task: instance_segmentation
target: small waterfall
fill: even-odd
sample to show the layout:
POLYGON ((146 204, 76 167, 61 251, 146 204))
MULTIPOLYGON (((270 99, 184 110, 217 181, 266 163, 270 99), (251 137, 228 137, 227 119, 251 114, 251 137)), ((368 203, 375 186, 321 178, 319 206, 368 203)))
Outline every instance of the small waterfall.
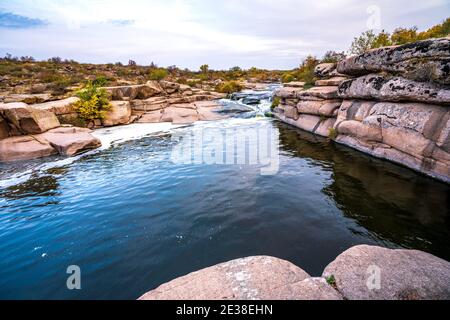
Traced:
POLYGON ((264 90, 253 90, 249 89, 239 92, 231 94, 229 98, 220 100, 219 102, 224 108, 226 112, 232 113, 236 113, 237 117, 246 118, 250 118, 260 116, 265 116, 266 113, 269 112, 271 107, 275 90, 276 90, 282 86, 279 84, 268 84, 264 90))

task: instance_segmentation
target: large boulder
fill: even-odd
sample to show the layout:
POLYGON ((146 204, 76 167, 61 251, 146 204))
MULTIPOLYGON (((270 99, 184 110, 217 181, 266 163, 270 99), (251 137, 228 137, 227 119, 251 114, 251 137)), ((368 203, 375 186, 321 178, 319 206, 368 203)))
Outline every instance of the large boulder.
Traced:
POLYGON ((84 152, 88 150, 95 149, 101 146, 101 141, 90 134, 92 131, 88 129, 84 128, 70 127, 63 127, 54 129, 34 137, 43 143, 47 142, 62 155, 67 156, 72 156, 84 152))
POLYGON ((450 300, 450 263, 425 252, 410 250, 394 250, 371 246, 361 245, 352 248, 343 253, 324 270, 323 277, 334 277, 338 291, 347 299, 352 300, 419 300, 423 299, 438 300, 450 300))
POLYGON ((160 85, 166 93, 171 94, 179 91, 180 89, 180 84, 172 82, 166 81, 160 81, 159 83, 160 85))
POLYGON ((4 139, 0 140, 0 162, 9 162, 23 160, 28 160, 38 158, 45 157, 57 154, 57 152, 47 141, 43 141, 39 140, 32 136, 20 136, 16 137, 11 137, 4 139))
POLYGON ((341 84, 338 92, 340 97, 346 99, 359 99, 387 101, 401 101, 424 102, 434 104, 441 104, 450 105, 450 90, 440 85, 430 83, 418 82, 399 77, 389 77, 375 74, 371 74, 354 79, 349 80, 341 84))
POLYGON ((74 106, 79 100, 79 98, 75 97, 71 97, 66 99, 37 104, 32 105, 32 107, 36 109, 48 111, 53 113, 58 116, 63 115, 76 113, 74 106))
POLYGON ((23 103, 10 103, 8 104, 0 104, 0 114, 22 134, 38 134, 60 126, 60 124, 56 116, 53 112, 33 108, 23 103))
POLYGON ((340 61, 337 68, 338 72, 353 76, 360 76, 372 73, 387 72, 399 75, 409 79, 424 82, 434 82, 444 84, 450 84, 450 38, 441 38, 421 41, 400 46, 386 47, 372 50, 360 55, 351 57, 347 59, 340 61))
POLYGON ((127 124, 130 120, 131 114, 131 109, 130 102, 126 101, 112 101, 110 109, 106 112, 102 121, 102 125, 106 127, 114 126, 123 124, 127 124))
POLYGON ((312 298, 323 299, 338 299, 342 298, 334 289, 320 280, 309 279, 310 277, 305 271, 286 261, 270 257, 259 256, 235 260, 204 269, 174 280, 159 287, 143 295, 140 300, 295 300, 312 298))

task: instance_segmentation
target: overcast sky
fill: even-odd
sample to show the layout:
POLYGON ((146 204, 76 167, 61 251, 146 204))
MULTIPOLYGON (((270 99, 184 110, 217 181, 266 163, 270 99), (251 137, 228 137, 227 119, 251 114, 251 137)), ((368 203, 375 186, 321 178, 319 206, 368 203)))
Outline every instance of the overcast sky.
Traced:
POLYGON ((86 62, 101 63, 134 60, 146 66, 153 61, 161 66, 175 65, 195 69, 205 62, 215 69, 227 69, 236 65, 247 68, 252 66, 273 69, 290 69, 296 67, 307 54, 322 55, 328 50, 347 50, 354 36, 370 28, 380 28, 391 31, 397 27, 417 26, 421 30, 441 22, 450 15, 450 0, 383 0, 379 1, 351 0, 159 0, 0 0, 0 54, 27 55, 40 59, 56 56, 86 62))

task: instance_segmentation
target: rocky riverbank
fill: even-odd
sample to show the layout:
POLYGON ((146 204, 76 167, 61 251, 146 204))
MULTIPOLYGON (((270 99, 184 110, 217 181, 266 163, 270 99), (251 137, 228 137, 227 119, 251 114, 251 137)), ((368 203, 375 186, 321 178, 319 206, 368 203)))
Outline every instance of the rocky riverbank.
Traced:
POLYGON ((445 182, 450 183, 450 38, 423 41, 405 45, 375 49, 361 55, 349 58, 336 64, 321 64, 315 70, 316 75, 323 79, 316 81, 316 86, 308 90, 287 85, 275 94, 281 99, 281 103, 275 110, 275 116, 282 121, 319 135, 329 137, 335 141, 376 157, 386 159, 403 165, 445 182))
POLYGON ((266 256, 244 258, 224 263, 195 272, 167 283, 143 295, 139 300, 370 300, 445 300, 450 299, 450 263, 427 253, 413 250, 394 250, 371 246, 361 245, 345 251, 326 267, 321 277, 312 277, 302 269, 286 261, 266 256))
MULTIPOLYGON (((166 81, 150 81, 142 85, 130 85, 105 88, 111 99, 111 107, 102 119, 98 119, 87 123, 81 119, 74 106, 79 98, 73 97, 61 100, 30 104, 23 102, 0 103, 0 161, 5 162, 21 160, 27 160, 59 154, 65 156, 72 156, 76 154, 100 147, 102 143, 91 134, 91 129, 136 123, 147 123, 170 122, 176 124, 188 124, 198 121, 207 121, 221 119, 225 116, 219 113, 220 105, 214 101, 225 97, 225 94, 201 89, 166 81)), ((24 95, 15 98, 23 101, 24 95)), ((27 100, 32 103, 37 100, 27 100)), ((30 99, 31 95, 25 97, 30 99)))

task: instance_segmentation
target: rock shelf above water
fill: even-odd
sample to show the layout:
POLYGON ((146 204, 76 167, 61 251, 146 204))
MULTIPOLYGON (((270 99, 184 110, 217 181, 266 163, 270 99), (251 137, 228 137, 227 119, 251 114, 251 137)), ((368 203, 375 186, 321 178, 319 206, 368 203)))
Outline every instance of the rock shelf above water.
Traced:
POLYGON ((316 67, 315 74, 321 79, 316 82, 317 86, 307 90, 285 87, 275 93, 282 101, 274 111, 275 117, 299 128, 319 135, 328 137, 335 141, 371 155, 397 163, 450 184, 450 38, 422 41, 402 46, 375 49, 361 55, 348 58, 336 64, 321 64, 316 67), (335 83, 339 86, 329 86, 335 83))
POLYGON ((422 300, 426 299, 445 300, 450 299, 450 263, 425 252, 410 250, 394 250, 371 246, 361 245, 345 251, 326 267, 321 277, 312 277, 303 270, 287 261, 272 257, 262 256, 243 258, 224 263, 195 272, 167 283, 143 295, 139 300, 344 300, 422 300))

